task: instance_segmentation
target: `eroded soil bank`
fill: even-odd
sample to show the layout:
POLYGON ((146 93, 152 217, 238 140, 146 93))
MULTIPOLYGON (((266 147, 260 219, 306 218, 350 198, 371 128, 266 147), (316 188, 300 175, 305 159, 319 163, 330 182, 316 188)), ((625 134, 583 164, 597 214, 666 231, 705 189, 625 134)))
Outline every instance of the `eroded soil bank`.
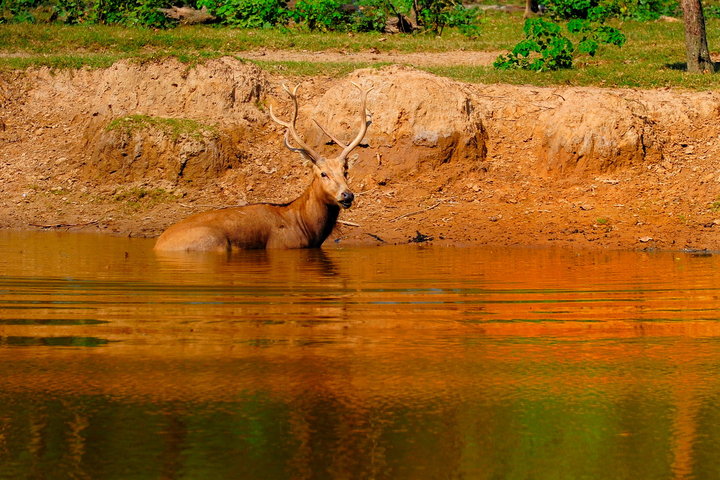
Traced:
MULTIPOLYGON (((464 84, 405 67, 358 70, 342 80, 320 77, 301 80, 299 128, 309 143, 330 154, 336 149, 310 119, 316 119, 343 140, 353 137, 359 124, 358 95, 350 82, 374 87, 367 100, 373 122, 350 171, 350 185, 357 194, 357 203, 340 217, 351 224, 340 225, 332 239, 345 244, 403 243, 429 239, 441 244, 552 245, 610 248, 720 249, 720 93, 667 90, 625 90, 464 84)), ((283 146, 282 130, 269 119, 268 106, 286 117, 291 106, 281 86, 297 80, 272 76, 252 65, 224 57, 193 68, 172 60, 145 64, 120 62, 108 69, 52 72, 44 69, 4 74, 0 79, 0 228, 98 230, 114 234, 153 236, 184 216, 207 209, 256 202, 285 202, 293 199, 308 185, 310 169, 283 146)))

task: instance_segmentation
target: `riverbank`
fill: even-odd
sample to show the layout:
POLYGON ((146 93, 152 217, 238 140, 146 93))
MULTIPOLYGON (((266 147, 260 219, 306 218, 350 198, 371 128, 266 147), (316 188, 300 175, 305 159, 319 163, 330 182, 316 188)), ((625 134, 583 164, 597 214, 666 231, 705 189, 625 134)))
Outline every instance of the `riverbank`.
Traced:
MULTIPOLYGON (((404 66, 357 70, 344 78, 301 78, 299 131, 330 155, 334 150, 310 119, 315 118, 341 138, 350 137, 356 128, 358 100, 350 81, 375 86, 367 101, 374 120, 350 172, 350 184, 358 198, 353 208, 341 214, 342 223, 330 240, 346 244, 389 244, 419 241, 456 245, 575 246, 585 248, 720 249, 719 94, 711 92, 465 84, 404 66)), ((298 82, 228 56, 191 67, 171 59, 143 63, 121 61, 106 69, 54 71, 42 68, 1 74, 0 92, 0 227, 16 229, 61 229, 100 231, 116 235, 155 236, 170 224, 190 214, 212 208, 258 202, 289 202, 309 184, 309 168, 283 146, 281 130, 269 120, 269 105, 282 116, 290 110, 281 84, 298 82)))

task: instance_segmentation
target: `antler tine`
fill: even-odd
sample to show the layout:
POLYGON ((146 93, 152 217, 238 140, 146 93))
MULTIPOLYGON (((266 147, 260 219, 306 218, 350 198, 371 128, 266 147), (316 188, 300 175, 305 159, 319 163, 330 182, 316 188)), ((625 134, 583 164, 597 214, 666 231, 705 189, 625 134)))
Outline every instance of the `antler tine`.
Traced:
POLYGON ((286 128, 285 140, 284 140, 286 147, 292 151, 297 152, 302 154, 314 162, 321 158, 316 152, 305 143, 297 132, 295 126, 299 110, 297 98, 297 92, 300 85, 296 85, 292 91, 284 83, 282 86, 284 91, 290 96, 293 102, 293 111, 290 122, 286 122, 279 119, 275 116, 272 110, 272 105, 270 108, 270 115, 272 120, 278 124, 286 128), (289 142, 288 134, 291 135, 294 141, 300 147, 298 148, 292 147, 289 142))
POLYGON ((361 106, 360 110, 361 122, 361 127, 359 133, 351 143, 345 146, 339 158, 346 159, 347 155, 356 147, 360 144, 371 122, 368 118, 369 114, 366 108, 367 95, 374 87, 364 90, 357 84, 353 82, 351 82, 361 93, 361 106))
POLYGON ((313 121, 320 129, 325 135, 329 137, 332 141, 343 149, 347 147, 347 145, 342 142, 335 137, 324 128, 317 120, 313 119, 313 121))

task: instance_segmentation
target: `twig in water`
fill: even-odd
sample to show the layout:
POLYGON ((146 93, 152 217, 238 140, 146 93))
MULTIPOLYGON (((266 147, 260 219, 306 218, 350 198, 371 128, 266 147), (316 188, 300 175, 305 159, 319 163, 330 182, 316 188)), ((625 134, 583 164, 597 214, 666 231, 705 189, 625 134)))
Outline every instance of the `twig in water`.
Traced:
POLYGON ((349 226, 356 227, 360 227, 360 225, 354 222, 347 221, 343 220, 337 220, 337 223, 349 226))
POLYGON ((52 224, 40 224, 30 223, 29 226, 45 229, 62 228, 68 228, 95 225, 99 223, 99 221, 93 221, 81 223, 70 224, 66 223, 52 224))
POLYGON ((371 233, 367 233, 367 235, 371 236, 373 238, 378 241, 382 243, 387 243, 385 240, 380 237, 376 235, 371 233))

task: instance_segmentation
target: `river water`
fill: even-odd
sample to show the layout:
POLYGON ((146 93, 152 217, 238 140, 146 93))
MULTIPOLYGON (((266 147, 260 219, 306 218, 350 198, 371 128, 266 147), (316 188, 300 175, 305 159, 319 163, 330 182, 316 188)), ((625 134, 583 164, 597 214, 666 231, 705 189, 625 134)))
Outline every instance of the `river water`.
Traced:
POLYGON ((0 478, 175 479, 446 479, 720 479, 720 256, 673 252, 629 252, 405 246, 355 248, 330 245, 321 250, 251 252, 235 255, 156 256, 150 240, 76 234, 0 232, 0 478))

